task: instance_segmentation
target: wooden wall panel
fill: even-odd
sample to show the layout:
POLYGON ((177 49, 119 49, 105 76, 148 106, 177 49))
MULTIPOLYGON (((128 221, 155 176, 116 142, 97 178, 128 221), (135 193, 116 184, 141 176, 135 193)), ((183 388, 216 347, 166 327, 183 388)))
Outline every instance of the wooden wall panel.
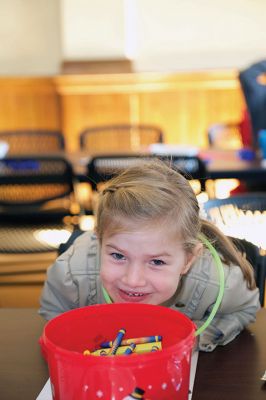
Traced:
POLYGON ((27 129, 27 128, 52 129, 60 129, 61 125, 60 114, 60 101, 59 97, 56 93, 52 78, 36 78, 32 77, 26 78, 16 78, 0 77, 0 130, 27 129))
POLYGON ((207 71, 199 73, 186 73, 164 74, 147 73, 143 74, 89 75, 72 75, 56 77, 55 81, 56 89, 62 100, 62 124, 66 137, 69 151, 76 151, 78 147, 78 138, 81 131, 87 127, 116 123, 143 123, 159 125, 165 133, 165 139, 167 143, 177 144, 190 144, 207 147, 207 128, 210 124, 220 122, 233 122, 239 120, 244 106, 244 101, 239 84, 236 71, 207 71))
POLYGON ((236 71, 206 71, 200 72, 163 74, 151 73, 139 74, 129 73, 117 74, 63 75, 55 77, 39 78, 34 77, 22 78, 14 77, 0 78, 0 130, 7 130, 28 128, 61 129, 65 134, 67 150, 73 152, 79 149, 79 136, 81 131, 87 127, 119 123, 142 123, 159 125, 165 133, 165 139, 167 143, 180 143, 207 146, 207 139, 206 130, 209 125, 216 122, 239 121, 244 102, 238 80, 236 71))
POLYGON ((207 129, 211 124, 221 122, 235 122, 240 120, 242 109, 244 105, 241 94, 238 90, 228 90, 224 92, 215 89, 211 90, 180 90, 176 92, 170 92, 146 94, 140 94, 139 99, 140 121, 144 123, 151 122, 161 126, 165 133, 165 139, 167 143, 175 144, 179 143, 199 146, 203 147, 207 146, 207 129))
POLYGON ((128 96, 123 94, 96 94, 80 95, 62 96, 62 129, 65 134, 67 150, 71 152, 79 150, 79 137, 81 132, 86 128, 91 126, 95 126, 120 122, 125 123, 129 122, 130 114, 128 96))

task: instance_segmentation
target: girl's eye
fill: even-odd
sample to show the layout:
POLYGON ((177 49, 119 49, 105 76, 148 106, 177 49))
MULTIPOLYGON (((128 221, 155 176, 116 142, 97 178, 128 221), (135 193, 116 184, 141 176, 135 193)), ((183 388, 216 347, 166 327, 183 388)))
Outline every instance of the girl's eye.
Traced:
POLYGON ((158 259, 155 259, 151 260, 151 263, 156 266, 164 265, 166 263, 163 261, 158 259))
POLYGON ((126 258, 120 253, 113 252, 112 254, 111 252, 111 257, 115 259, 116 260, 123 260, 126 258))

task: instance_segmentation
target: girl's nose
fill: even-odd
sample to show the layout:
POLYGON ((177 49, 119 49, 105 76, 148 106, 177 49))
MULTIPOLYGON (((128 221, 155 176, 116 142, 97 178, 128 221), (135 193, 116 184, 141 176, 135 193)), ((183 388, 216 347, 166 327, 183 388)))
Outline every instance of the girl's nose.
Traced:
POLYGON ((144 266, 140 265, 130 265, 126 270, 126 271, 123 277, 123 282, 128 286, 134 288, 140 287, 146 285, 145 273, 144 266))

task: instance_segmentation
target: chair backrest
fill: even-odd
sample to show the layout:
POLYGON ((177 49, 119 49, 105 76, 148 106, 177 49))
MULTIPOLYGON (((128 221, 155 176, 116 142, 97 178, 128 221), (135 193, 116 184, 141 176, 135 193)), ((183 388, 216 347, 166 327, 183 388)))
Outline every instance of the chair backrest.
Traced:
MULTIPOLYGON (((47 215, 52 211, 49 207, 45 208, 48 202, 58 199, 67 199, 74 192, 73 179, 73 172, 71 164, 64 158, 60 156, 33 156, 31 157, 22 156, 18 157, 10 157, 0 160, 0 207, 1 215, 5 216, 12 215, 18 215, 22 217, 26 215, 35 213, 39 216, 43 209, 47 215)), ((66 215, 69 211, 70 210, 66 210, 66 215)))
POLYGON ((237 149, 242 148, 243 144, 241 134, 240 123, 216 123, 218 124, 213 124, 208 127, 207 132, 208 138, 208 142, 209 146, 213 148, 224 149, 237 149))
MULTIPOLYGON (((262 212, 266 211, 266 192, 257 192, 259 193, 251 192, 253 193, 248 193, 241 195, 236 195, 228 198, 222 199, 213 199, 208 201, 204 204, 204 208, 208 215, 212 218, 211 211, 214 209, 218 209, 221 211, 223 206, 231 206, 235 211, 235 216, 241 215, 241 211, 248 212, 262 212)), ((221 213, 221 218, 226 218, 226 212, 223 216, 221 213)))
POLYGON ((228 234, 232 236, 241 237, 253 243, 266 250, 265 232, 266 230, 266 192, 261 192, 259 193, 253 192, 242 195, 235 195, 231 197, 223 199, 216 199, 210 200, 203 204, 204 211, 206 212, 208 218, 216 224, 228 234))
POLYGON ((6 131, 0 131, 0 141, 6 142, 9 147, 8 152, 8 156, 24 154, 26 155, 35 154, 49 154, 52 152, 57 152, 65 149, 64 135, 59 131, 48 130, 44 130, 24 129, 26 130, 6 131))
POLYGON ((67 241, 63 243, 60 244, 57 251, 58 252, 58 256, 64 253, 74 242, 79 236, 85 232, 85 231, 82 230, 78 228, 74 230, 67 241))
POLYGON ((152 143, 163 143, 164 139, 162 130, 159 127, 150 125, 140 125, 118 124, 116 125, 111 125, 92 127, 85 129, 80 135, 80 148, 89 152, 89 154, 118 152, 119 151, 124 152, 133 150, 134 151, 138 151, 152 143))
POLYGON ((87 166, 89 179, 92 186, 93 190, 97 190, 97 185, 110 179, 117 174, 129 167, 140 163, 158 158, 179 171, 188 179, 196 179, 200 180, 203 190, 205 186, 206 170, 204 162, 199 158, 195 156, 170 156, 140 155, 126 154, 120 155, 101 155, 92 157, 87 166))
POLYGON ((254 269, 257 285, 260 290, 260 300, 262 305, 264 300, 266 269, 266 242, 265 238, 266 226, 266 193, 251 193, 249 194, 233 196, 225 199, 216 199, 207 201, 203 206, 208 218, 222 230, 226 234, 234 238, 233 240, 239 249, 244 252, 254 269))
POLYGON ((256 284, 259 289, 260 293, 260 302, 262 306, 264 306, 265 300, 265 292, 266 270, 266 256, 260 255, 260 249, 254 244, 249 242, 244 239, 240 239, 231 237, 232 241, 241 253, 244 254, 247 259, 252 266, 254 270, 256 284))

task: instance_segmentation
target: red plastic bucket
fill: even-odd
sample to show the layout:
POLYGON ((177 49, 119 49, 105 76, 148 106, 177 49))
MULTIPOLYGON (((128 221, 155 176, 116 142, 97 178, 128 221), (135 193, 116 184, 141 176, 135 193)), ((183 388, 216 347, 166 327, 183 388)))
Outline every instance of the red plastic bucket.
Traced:
POLYGON ((195 339, 195 324, 183 314, 163 306, 124 303, 116 304, 95 305, 76 309, 62 314, 48 322, 44 328, 40 341, 43 353, 48 363, 53 395, 53 400, 80 400, 87 399, 116 400, 131 399, 130 395, 137 387, 146 392, 142 398, 152 400, 183 400, 188 399, 191 354, 195 339), (162 335, 163 350, 144 354, 105 356, 83 355, 83 350, 99 348, 101 342, 114 340, 120 328, 126 328, 125 338, 130 338, 157 335, 162 335))

